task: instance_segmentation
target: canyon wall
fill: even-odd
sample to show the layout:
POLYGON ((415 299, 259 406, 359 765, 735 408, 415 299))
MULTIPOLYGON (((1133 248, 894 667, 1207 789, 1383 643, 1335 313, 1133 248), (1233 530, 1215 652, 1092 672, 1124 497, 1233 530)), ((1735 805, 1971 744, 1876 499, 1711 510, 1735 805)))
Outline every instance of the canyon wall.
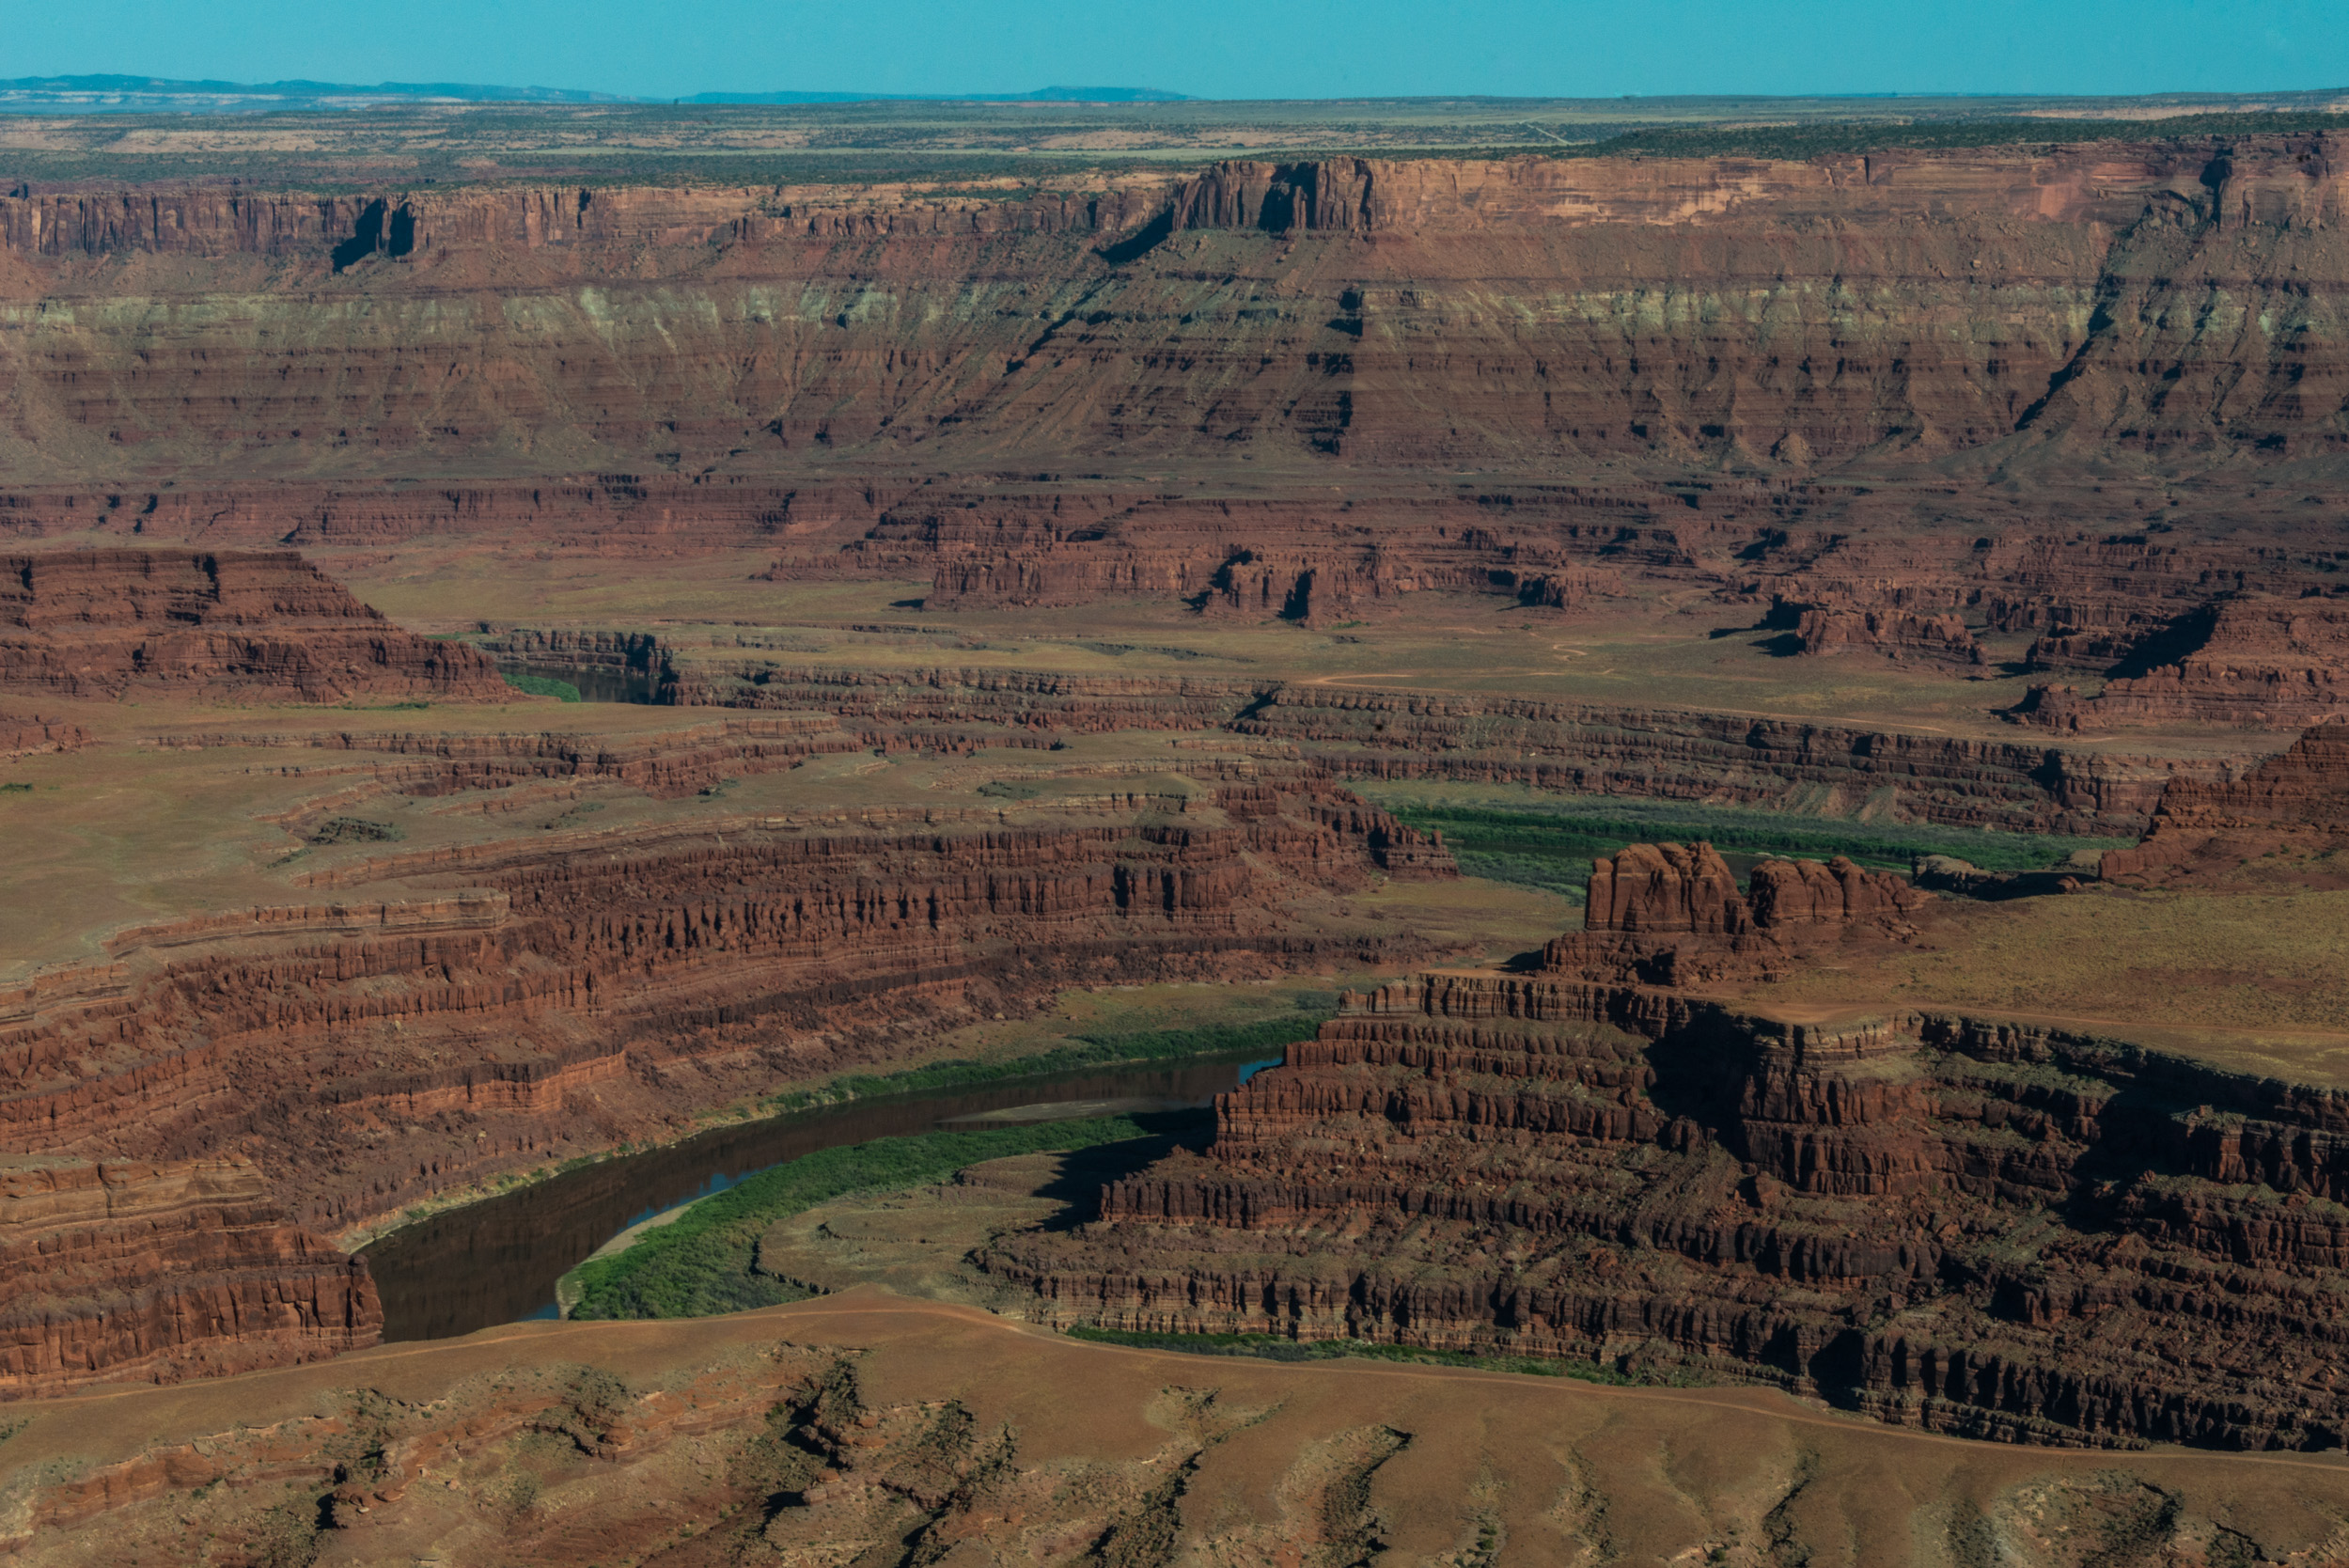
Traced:
POLYGON ((1221 165, 1184 178, 1014 200, 900 190, 478 189, 321 197, 163 191, 0 196, 0 254, 10 260, 8 427, 25 479, 256 478, 368 473, 395 456, 402 475, 727 472, 853 452, 939 466, 1086 453, 1231 458, 1249 447, 1346 465, 1552 469, 1609 453, 1798 473, 1894 446, 1912 456, 2067 434, 2133 455, 2216 447, 2257 459, 2341 453, 2343 160, 2336 137, 2315 134, 1818 159, 1543 160, 1221 165))
MULTIPOLYGON (((326 702, 359 696, 417 696, 495 701, 513 695, 488 658, 468 645, 432 641, 393 625, 298 556, 151 550, 53 551, 0 558, 0 689, 55 697, 188 696, 203 698, 264 697, 326 702)), ((13 750, 43 749, 19 741, 13 750)))
MULTIPOLYGON (((1286 744, 1344 776, 1525 785, 1578 793, 1770 803, 1804 792, 1811 808, 1894 807, 1911 820, 2022 831, 2106 835, 2139 833, 2172 778, 2223 780, 2249 764, 2245 759, 2151 755, 2034 742, 1985 742, 1778 718, 1310 683, 1208 677, 1089 676, 1049 671, 940 666, 895 670, 782 664, 761 659, 674 661, 666 657, 661 699, 683 705, 827 713, 861 728, 885 725, 1041 737, 1126 729, 1223 729, 1255 741, 1286 744)), ((587 652, 582 667, 602 668, 606 654, 587 652)))
MULTIPOLYGON (((673 662, 644 634, 495 628, 501 653, 642 678, 713 720, 669 734, 166 729, 142 745, 259 747, 356 795, 626 784, 664 801, 853 751, 958 757, 1111 729, 1221 732, 1020 812, 968 803, 739 815, 312 860, 285 902, 120 932, 107 956, 0 996, 0 1149, 39 1161, 9 1189, 0 1245, 73 1294, 0 1299, 10 1391, 300 1359, 366 1341, 377 1322, 365 1278, 332 1244, 431 1198, 686 1127, 782 1083, 899 1059, 918 1031, 1026 1009, 1062 987, 1424 961, 1427 942, 1331 911, 1371 879, 1449 876, 1444 849, 1344 792, 1346 776, 1857 808, 1958 825, 2153 836, 2110 876, 2271 826, 2329 740, 2260 771, 2093 744, 2107 725, 2294 727, 2348 704, 2338 525, 2349 491, 2342 144, 2321 134, 1852 158, 1244 163, 1016 199, 916 189, 39 192, 0 197, 0 751, 56 751, 88 739, 50 699, 504 696, 482 652, 399 631, 287 550, 446 544, 616 561, 729 550, 769 585, 911 583, 938 610, 1028 610, 1139 596, 1214 620, 1329 628, 1448 594, 1572 617, 1688 606, 1784 639, 1791 670, 1894 658, 1956 679, 2014 651, 2046 681, 2001 743, 1793 719, 1241 679, 1101 679, 1008 669, 843 670, 744 655, 673 662)), ((1760 1377, 1928 1427, 2010 1436, 2318 1447, 2349 1435, 2323 1368, 2338 1177, 2329 1099, 2239 1084, 2114 1043, 1916 1013, 1840 1035, 1777 1027, 1593 973, 1666 912, 1695 941, 1770 931, 1786 952, 1912 914, 1908 889, 1842 870, 1774 869, 1740 897, 1706 864, 1665 898, 1617 897, 1615 862, 1598 924, 1533 976, 1432 979, 1382 995, 1225 1105, 1217 1147, 1112 1193, 1102 1229, 1006 1247, 994 1264, 1064 1319, 1394 1338, 1760 1377)))
POLYGON ((468 188, 312 196, 224 191, 43 192, 0 197, 1 533, 254 545, 391 542, 426 533, 620 552, 763 549, 779 582, 848 575, 928 580, 935 605, 1053 605, 1130 594, 1181 599, 1203 613, 1324 624, 1394 610, 1416 592, 1474 592, 1569 610, 1679 587, 1779 610, 1809 657, 1893 657, 1958 673, 1992 664, 1982 635, 2033 632, 2036 667, 2106 678, 2106 694, 2067 700, 2059 682, 2012 716, 2058 728, 2215 723, 2284 729, 2342 706, 2341 639, 2317 609, 2228 611, 2198 643, 2194 629, 2230 596, 2294 601, 2338 586, 2349 481, 2349 270, 2340 137, 2310 133, 1765 160, 1553 159, 1226 164, 1167 178, 1072 177, 1071 189, 1003 196, 936 188, 468 188))
POLYGON ((318 1237, 376 1225, 420 1200, 623 1143, 679 1137, 708 1110, 903 1053, 905 1033, 1032 1009, 1067 987, 1410 961, 1429 949, 1419 937, 1325 917, 1330 897, 1386 877, 1454 876, 1442 847, 1336 789, 1316 770, 1209 762, 1026 813, 903 811, 721 819, 662 831, 552 834, 349 863, 307 881, 339 901, 210 914, 118 933, 108 963, 50 971, 0 999, 0 1149, 36 1163, 25 1190, 0 1209, 0 1329, 12 1336, 0 1393, 43 1392, 79 1381, 275 1364, 365 1341, 381 1323, 364 1268, 318 1237))
POLYGON ((1648 1378, 1676 1371, 1771 1383, 1898 1424, 2013 1441, 2130 1446, 2145 1439, 2252 1449, 2328 1450, 2349 1434, 2349 1409, 2331 1370, 2344 1325, 2331 1300, 2345 1262, 2349 1108, 2340 1093, 2232 1074, 2120 1041, 1923 1011, 1828 1027, 1768 1022, 1671 993, 1544 978, 1435 973, 1382 989, 1218 1103, 1215 1143, 1106 1188, 1098 1224, 1001 1243, 987 1266, 1032 1293, 1031 1316, 1150 1331, 1267 1333, 1574 1357, 1648 1378))
POLYGON ((1451 875, 1448 858, 1410 829, 1308 776, 1088 809, 1065 825, 925 827, 742 819, 660 835, 547 834, 462 857, 423 850, 342 869, 330 886, 460 877, 462 894, 236 912, 124 933, 92 994, 58 1003, 29 993, 0 1024, 0 1132, 22 1152, 194 1158, 230 1145, 250 1148, 298 1219, 335 1231, 361 1226, 441 1189, 539 1162, 574 1137, 607 1145, 696 1107, 848 1063, 862 1063, 911 1021, 1024 1006, 1069 983, 1273 969, 1352 951, 1349 940, 1312 932, 1283 907, 1292 894, 1362 886, 1374 868, 1402 875, 1451 875))
POLYGON ((182 1162, 107 1161, 13 1157, 0 1160, 0 1399, 56 1391, 93 1380, 166 1382, 319 1359, 376 1341, 382 1312, 365 1264, 290 1221, 251 1160, 225 1155, 182 1162))

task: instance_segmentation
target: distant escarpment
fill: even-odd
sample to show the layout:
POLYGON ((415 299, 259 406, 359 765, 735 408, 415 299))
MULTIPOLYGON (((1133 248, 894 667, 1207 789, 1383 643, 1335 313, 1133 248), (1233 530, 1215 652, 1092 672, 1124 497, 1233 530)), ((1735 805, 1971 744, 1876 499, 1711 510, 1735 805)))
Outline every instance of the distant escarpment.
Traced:
POLYGON ((1773 1022, 1667 992, 1551 977, 1439 972, 1381 989, 1218 1103, 1215 1142, 1105 1188, 1097 1223, 999 1244, 986 1266, 1031 1293, 1030 1316, 1139 1330, 1330 1337, 1589 1360, 1630 1373, 1763 1381, 1903 1425, 2014 1441, 2126 1446, 2155 1440, 2252 1449, 2332 1450, 2349 1436, 2349 1401, 2333 1372, 2349 1317, 2339 1302, 2349 1261, 2349 1107, 2339 1093, 2227 1074, 2122 1041, 1923 1011, 1828 1027, 1773 1022))
MULTIPOLYGON (((1181 600, 1199 615, 1334 625, 1442 591, 1573 612, 1669 587, 1793 612, 1794 651, 1977 672, 2009 661, 1996 638, 2037 636, 2034 667, 2106 682, 2088 723, 2294 725, 2342 703, 2337 636, 2224 625, 2199 664, 2175 646, 2194 617, 2238 594, 2293 601, 2338 583, 2349 448, 2336 389, 2349 374, 2349 243, 2341 137, 2320 133, 1820 158, 1247 162, 1009 199, 965 191, 506 187, 285 196, 211 189, 0 196, 5 257, 0 533, 241 545, 377 543, 430 532, 607 552, 756 549, 778 581, 848 575, 928 581, 932 604, 1046 606, 1130 594, 1181 600)), ((2057 696, 2017 715, 2068 724, 2057 696)))
MULTIPOLYGON (((1286 744, 1343 776, 1526 785, 1574 792, 1771 803, 1800 790, 1853 811, 1873 801, 1921 821, 2039 832, 2123 834, 2139 832, 2172 778, 2225 779, 2248 759, 2166 758, 2034 742, 1985 742, 1798 720, 1642 708, 1219 676, 1101 676, 990 667, 854 668, 716 658, 670 666, 659 688, 661 701, 770 712, 824 713, 864 731, 893 725, 932 733, 1049 736, 1121 729, 1221 729, 1254 742, 1286 744)), ((583 670, 610 669, 608 651, 577 655, 583 670)))
POLYGON ((365 1263, 291 1222, 251 1161, 232 1155, 174 1163, 0 1158, 0 1398, 55 1392, 87 1381, 159 1381, 299 1363, 373 1343, 381 1333, 382 1312, 365 1263))
POLYGON ((832 188, 490 187, 299 196, 198 188, 0 196, 0 244, 34 299, 201 301, 201 308, 120 312, 26 308, 2 354, 17 388, 8 431, 55 476, 355 472, 397 455, 410 474, 739 471, 782 456, 936 455, 940 469, 1059 452, 1194 457, 1238 443, 1316 461, 1498 471, 1615 454, 1794 474, 1864 455, 1949 453, 2014 437, 2075 437, 2126 456, 2211 443, 2257 462, 2342 453, 2335 403, 2308 391, 2338 375, 2348 176, 2338 136, 2315 133, 1822 157, 1240 162, 1090 190, 995 195, 832 188), (2218 298, 2228 325, 2179 330, 2218 298))
POLYGON ((60 551, 0 558, 0 689, 59 696, 116 698, 133 692, 323 702, 359 696, 422 696, 498 701, 513 695, 487 658, 470 646, 431 641, 393 625, 297 555, 110 549, 60 551))

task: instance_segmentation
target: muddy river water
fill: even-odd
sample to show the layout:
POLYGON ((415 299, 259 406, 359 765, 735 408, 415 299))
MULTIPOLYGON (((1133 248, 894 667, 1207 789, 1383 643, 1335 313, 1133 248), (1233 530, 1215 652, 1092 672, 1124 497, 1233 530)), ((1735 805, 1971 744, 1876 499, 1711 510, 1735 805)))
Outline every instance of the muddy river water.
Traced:
POLYGON ((1261 1058, 1222 1056, 1135 1064, 856 1102, 712 1130, 676 1144, 602 1162, 407 1226, 363 1250, 384 1301, 386 1341, 439 1340, 513 1321, 554 1316, 556 1279, 626 1228, 684 1202, 722 1190, 750 1174, 825 1148, 932 1130, 941 1123, 1024 1106, 1128 1099, 1202 1105, 1268 1062, 1261 1058))

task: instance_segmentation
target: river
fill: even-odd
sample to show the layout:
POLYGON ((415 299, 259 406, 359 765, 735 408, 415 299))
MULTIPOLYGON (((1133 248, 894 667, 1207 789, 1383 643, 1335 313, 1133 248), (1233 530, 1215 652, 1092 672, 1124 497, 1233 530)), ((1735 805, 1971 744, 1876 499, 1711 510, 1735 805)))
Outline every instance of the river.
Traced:
POLYGON ((386 1341, 444 1339, 510 1322, 555 1316, 556 1280, 626 1228, 675 1206, 721 1190, 753 1173, 825 1148, 929 1131, 942 1122, 1025 1105, 1129 1098, 1203 1105, 1270 1061, 1224 1056, 1135 1064, 868 1100, 714 1129, 671 1145, 603 1161, 403 1227, 363 1250, 383 1299, 386 1341))

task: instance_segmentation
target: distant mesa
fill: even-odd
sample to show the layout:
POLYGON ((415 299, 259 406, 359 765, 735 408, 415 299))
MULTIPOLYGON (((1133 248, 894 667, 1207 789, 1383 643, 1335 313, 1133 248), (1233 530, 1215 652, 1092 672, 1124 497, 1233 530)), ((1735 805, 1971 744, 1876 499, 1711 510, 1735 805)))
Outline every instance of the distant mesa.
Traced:
POLYGON ((702 92, 674 101, 688 104, 805 104, 873 102, 904 102, 996 103, 1131 103, 1195 102, 1189 95, 1149 88, 1114 86, 1050 86, 1022 93, 971 93, 918 94, 846 91, 837 92, 780 91, 758 93, 702 92))
POLYGON ((385 83, 365 86, 295 79, 263 83, 174 79, 119 74, 88 74, 0 80, 0 110, 112 111, 288 108, 321 104, 347 105, 354 102, 509 102, 573 104, 635 102, 621 96, 573 89, 445 83, 385 83))
POLYGON ((1188 102, 1186 95, 1150 88, 1116 86, 1049 86, 1026 92, 916 94, 854 91, 705 92, 681 98, 652 98, 561 88, 449 83, 378 83, 370 86, 292 80, 260 83, 173 79, 120 74, 87 74, 0 80, 0 111, 104 112, 245 112, 309 107, 493 102, 553 104, 684 103, 689 104, 815 104, 892 101, 985 103, 1127 103, 1188 102))

